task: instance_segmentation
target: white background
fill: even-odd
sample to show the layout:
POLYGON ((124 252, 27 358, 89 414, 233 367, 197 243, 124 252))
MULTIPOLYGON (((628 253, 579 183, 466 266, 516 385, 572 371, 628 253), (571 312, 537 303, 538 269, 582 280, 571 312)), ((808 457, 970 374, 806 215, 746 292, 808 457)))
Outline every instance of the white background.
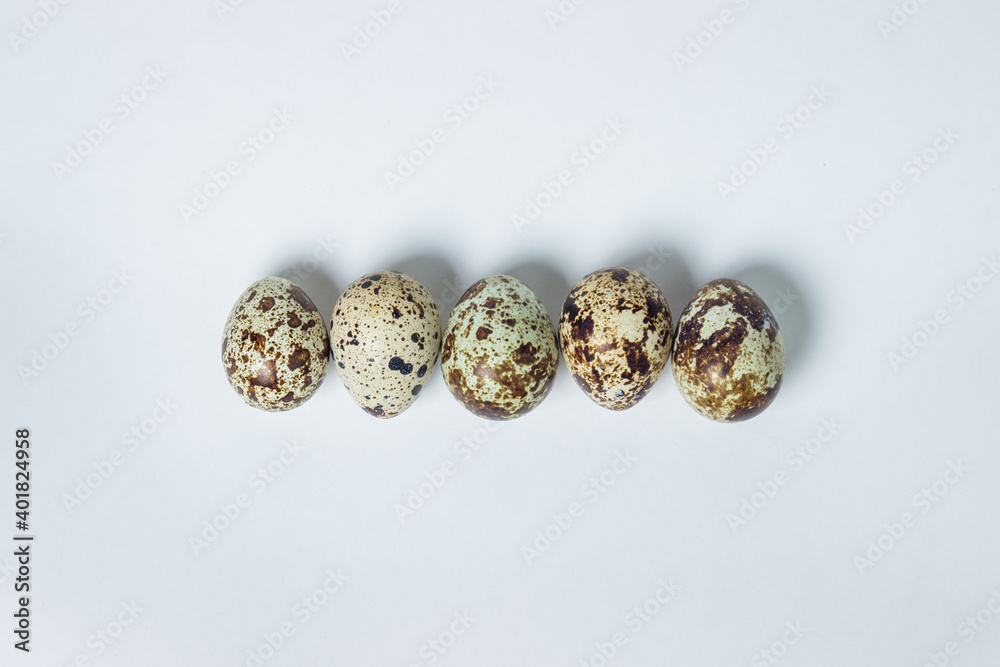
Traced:
POLYGON ((895 18, 893 1, 665 3, 589 0, 557 22, 558 0, 497 3, 403 0, 393 20, 355 54, 342 50, 386 3, 247 0, 230 12, 209 0, 68 2, 47 19, 32 0, 7 0, 0 11, 0 169, 5 195, 0 225, 1 430, 32 429, 32 653, 13 650, 13 446, 2 463, 0 649, 4 665, 252 665, 364 665, 507 665, 600 665, 616 632, 613 665, 924 665, 932 654, 955 665, 991 665, 1000 649, 1000 622, 987 607, 1000 585, 996 422, 1000 285, 988 260, 998 253, 997 4, 908 1, 895 18), (541 407, 491 433, 447 393, 438 371, 418 401, 398 419, 376 421, 353 404, 332 368, 317 394, 299 409, 274 415, 247 408, 228 385, 220 359, 221 328, 237 295, 261 276, 284 274, 303 286, 328 318, 341 289, 364 272, 391 268, 411 273, 436 296, 444 317, 464 287, 490 273, 509 272, 537 291, 554 319, 569 288, 587 272, 616 264, 644 270, 663 288, 675 319, 697 287, 720 276, 743 279, 774 308, 788 347, 786 382, 772 407, 751 422, 711 423, 685 405, 667 372, 639 406, 617 414, 591 403, 562 368, 541 407), (385 177, 438 127, 447 139, 400 185, 385 177), (226 505, 245 492, 252 502, 203 548, 191 546, 226 505), (448 461, 454 472, 411 517, 396 510, 448 461), (594 503, 582 488, 609 468, 619 452, 635 460, 594 503), (276 109, 294 116, 251 161, 244 141, 266 129, 276 109), (476 92, 481 76, 497 85, 459 125, 446 112, 476 92), (256 476, 293 440, 303 451, 268 484, 256 476), (625 127, 594 161, 579 158, 609 120, 625 127), (564 169, 573 179, 553 201, 539 194, 564 169), (576 501, 584 511, 566 531, 549 526, 576 501), (231 160, 240 168, 223 189, 206 187, 231 160), (515 226, 529 199, 545 205, 530 225, 515 226), (536 558, 525 555, 546 528, 557 537, 536 558), (284 624, 294 632, 273 652, 264 641, 284 624), (760 167, 747 163, 770 138, 777 148, 760 167), (335 594, 317 592, 337 570, 348 579, 335 594), (142 609, 124 631, 116 622, 123 604, 142 609), (325 602, 304 621, 299 600, 314 595, 325 602), (678 587, 669 603, 654 602, 663 581, 678 587), (457 613, 473 620, 460 636, 448 634, 457 613), (861 206, 881 215, 853 232, 861 206), (152 421, 158 401, 176 406, 162 423, 152 421), (634 606, 658 611, 636 627, 634 606), (906 163, 926 150, 925 171, 906 163), (214 196, 193 215, 197 192, 214 196), (820 449, 801 464, 794 449, 820 449), (778 123, 799 113, 793 133, 778 123), (147 429, 138 447, 124 435, 147 429))

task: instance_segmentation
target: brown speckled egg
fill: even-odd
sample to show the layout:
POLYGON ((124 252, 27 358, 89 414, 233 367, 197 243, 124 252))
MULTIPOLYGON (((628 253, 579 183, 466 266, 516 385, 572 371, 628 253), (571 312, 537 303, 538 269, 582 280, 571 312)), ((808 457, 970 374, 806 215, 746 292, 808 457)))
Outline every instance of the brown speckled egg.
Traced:
POLYGON ((607 268, 587 275, 572 289, 564 302, 559 324, 559 334, 563 357, 575 381, 592 400, 609 409, 618 410, 632 407, 651 389, 669 360, 673 332, 670 310, 661 291, 651 280, 640 273, 624 268, 607 268))
POLYGON ((267 411, 284 411, 300 405, 314 393, 321 383, 327 371, 330 351, 326 325, 316 306, 300 287, 281 277, 269 277, 254 283, 241 295, 231 310, 224 329, 222 357, 230 384, 248 405, 267 411))
POLYGON ((544 307, 532 291, 516 279, 505 275, 494 275, 476 282, 462 296, 452 311, 447 324, 442 350, 441 367, 447 386, 456 399, 478 416, 494 420, 511 419, 527 413, 539 404, 547 394, 558 365, 558 354, 554 327, 544 307))
POLYGON ((678 388, 688 404, 701 414, 716 421, 731 422, 746 420, 759 414, 774 400, 783 380, 785 361, 782 337, 773 314, 759 296, 745 284, 732 279, 719 279, 704 286, 696 294, 680 316, 672 360, 673 375, 678 388))
POLYGON ((352 398, 369 414, 382 418, 394 417, 411 406, 430 377, 441 345, 440 318, 437 307, 430 293, 413 277, 394 271, 380 271, 363 276, 348 286, 335 305, 330 328, 334 357, 340 377, 352 398))

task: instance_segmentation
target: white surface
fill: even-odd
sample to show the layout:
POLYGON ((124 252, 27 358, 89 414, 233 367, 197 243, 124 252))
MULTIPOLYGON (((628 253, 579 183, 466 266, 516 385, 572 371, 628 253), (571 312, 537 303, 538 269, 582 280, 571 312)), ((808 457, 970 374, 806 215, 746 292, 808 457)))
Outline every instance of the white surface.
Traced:
MULTIPOLYGON (((896 31, 884 37, 878 23, 892 19, 893 2, 586 2, 554 29, 545 15, 559 3, 404 2, 390 24, 348 63, 340 48, 384 3, 245 2, 220 18, 212 2, 69 2, 16 51, 9 38, 40 5, 10 0, 0 9, 0 171, 6 194, 0 232, 3 433, 32 428, 33 637, 30 657, 12 649, 12 557, 2 556, 3 665, 242 665, 285 622, 294 632, 264 665, 430 665, 434 640, 463 612, 474 620, 435 665, 601 665, 599 646, 620 631, 626 640, 611 662, 628 665, 764 665, 760 651, 775 644, 782 665, 920 666, 955 641, 949 665, 991 665, 1000 649, 1000 618, 972 632, 966 624, 1000 588, 996 421, 1000 279, 987 280, 970 301, 954 293, 998 253, 997 4, 927 2, 896 31), (378 422, 354 406, 333 370, 310 402, 284 415, 253 411, 228 387, 219 356, 222 325, 237 295, 259 277, 284 272, 305 288, 327 317, 341 289, 363 272, 390 267, 412 273, 438 298, 444 315, 467 284, 494 272, 510 272, 537 290, 554 318, 570 286, 591 270, 620 263, 652 272, 676 318, 696 287, 721 276, 743 279, 775 309, 788 347, 787 379, 774 405, 752 422, 719 426, 686 407, 667 374, 638 406, 619 415, 591 403, 562 366, 550 396, 536 411, 491 433, 448 394, 438 373, 409 412, 378 422), (391 191, 383 174, 439 127, 447 138, 414 174, 391 191), (185 224, 179 209, 232 159, 241 170, 205 210, 185 224), (573 180, 534 223, 517 232, 511 218, 565 169, 573 180), (716 184, 770 138, 778 150, 725 202, 716 184), (887 212, 851 244, 844 228, 898 178, 905 188, 887 212), (530 565, 521 550, 575 501, 584 514, 530 565), (252 503, 205 549, 195 554, 189 540, 242 492, 252 503), (114 130, 61 181, 52 166, 104 119, 114 130), (455 473, 404 523, 393 509, 448 461, 455 473), (788 479, 746 525, 733 529, 726 517, 782 470, 788 479), (726 8, 733 21, 681 72, 673 57, 726 8), (883 557, 861 573, 856 561, 906 511, 915 519, 883 557), (37 375, 22 379, 20 368, 71 322, 79 331, 37 375), (122 464, 72 512, 64 500, 117 450, 122 464), (904 162, 933 144, 942 128, 959 136, 915 182, 904 162), (946 318, 914 356, 895 369, 888 359, 940 309, 946 318), (295 115, 253 162, 243 141, 267 126, 276 108, 295 115), (338 570, 349 580, 305 621, 295 606, 338 570), (576 151, 616 119, 625 128, 585 172, 576 151), (636 459, 594 503, 582 487, 612 465, 619 451, 636 459), (159 399, 177 407, 133 452, 122 435, 151 417, 159 399), (481 76, 499 85, 458 128, 446 111, 476 91, 481 76), (663 580, 680 588, 656 616, 638 625, 630 610, 656 596, 663 580), (143 611, 108 648, 96 635, 133 601, 143 611), (271 484, 254 476, 294 440, 303 450, 271 484), (126 116, 118 99, 141 84, 148 67, 166 74, 126 116), (776 123, 809 100, 814 87, 826 97, 793 134, 776 123), (933 504, 916 496, 945 477, 951 461, 969 469, 933 504), (129 282, 98 314, 79 304, 99 298, 118 270, 129 282), (819 434, 830 440, 799 470, 791 452, 819 434), (460 442, 478 438, 486 443, 474 454, 460 442)), ((13 536, 13 447, 2 463, 2 542, 13 536)))

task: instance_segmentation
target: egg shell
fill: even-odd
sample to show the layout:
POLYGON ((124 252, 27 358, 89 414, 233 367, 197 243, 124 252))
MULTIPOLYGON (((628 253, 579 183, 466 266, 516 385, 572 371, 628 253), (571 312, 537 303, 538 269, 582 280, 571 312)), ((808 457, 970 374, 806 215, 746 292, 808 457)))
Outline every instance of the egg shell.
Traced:
POLYGON ((329 339, 324 319, 313 302, 300 287, 283 278, 269 277, 258 281, 245 290, 233 306, 224 328, 222 356, 227 376, 232 387, 250 406, 273 412, 288 410, 301 404, 313 395, 322 382, 327 371, 330 353, 329 339))
POLYGON ((680 315, 672 360, 673 376, 678 389, 688 404, 701 414, 716 421, 737 422, 756 416, 772 403, 783 381, 785 362, 783 340, 775 317, 762 299, 748 286, 736 280, 720 279, 703 286, 680 315))
POLYGON ((352 398, 368 413, 379 418, 389 418, 400 414, 411 405, 429 380, 441 346, 441 325, 439 313, 433 298, 423 285, 409 275, 389 270, 366 274, 348 286, 335 305, 330 327, 334 358, 340 377, 352 398))
POLYGON ((497 420, 511 419, 524 415, 538 405, 548 393, 558 365, 558 354, 554 327, 544 307, 532 291, 517 279, 506 275, 494 275, 475 282, 462 296, 452 311, 447 324, 443 343, 441 368, 448 388, 459 402, 480 417, 497 420))
POLYGON ((626 409, 636 404, 652 387, 669 361, 673 331, 671 313, 661 290, 646 276, 626 268, 617 267, 599 270, 584 277, 570 292, 563 305, 559 325, 559 335, 563 358, 578 386, 598 404, 613 410, 626 409))

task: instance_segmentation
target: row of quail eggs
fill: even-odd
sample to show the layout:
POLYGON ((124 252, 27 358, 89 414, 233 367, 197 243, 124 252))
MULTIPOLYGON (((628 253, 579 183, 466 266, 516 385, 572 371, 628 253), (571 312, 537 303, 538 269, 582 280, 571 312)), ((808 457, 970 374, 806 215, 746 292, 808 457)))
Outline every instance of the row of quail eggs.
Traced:
POLYGON ((752 289, 737 280, 718 279, 699 289, 680 315, 675 331, 669 307, 660 289, 643 274, 620 266, 590 273, 572 288, 562 307, 557 330, 533 290, 509 275, 491 275, 471 285, 453 308, 442 335, 439 311, 429 291, 410 275, 388 270, 366 274, 349 285, 336 303, 328 328, 316 306, 300 287, 283 278, 267 277, 248 287, 234 305, 225 326, 221 357, 231 386, 250 406, 269 411, 285 411, 304 403, 323 382, 331 358, 351 398, 368 413, 379 418, 394 417, 409 408, 429 380, 440 353, 440 369, 450 393, 476 416, 499 420, 516 418, 532 410, 548 395, 561 355, 578 386, 596 403, 611 410, 629 409, 648 393, 670 360, 676 385, 687 403, 704 417, 723 422, 743 421, 761 413, 774 399, 783 379, 785 362, 782 337, 772 311, 752 289))

